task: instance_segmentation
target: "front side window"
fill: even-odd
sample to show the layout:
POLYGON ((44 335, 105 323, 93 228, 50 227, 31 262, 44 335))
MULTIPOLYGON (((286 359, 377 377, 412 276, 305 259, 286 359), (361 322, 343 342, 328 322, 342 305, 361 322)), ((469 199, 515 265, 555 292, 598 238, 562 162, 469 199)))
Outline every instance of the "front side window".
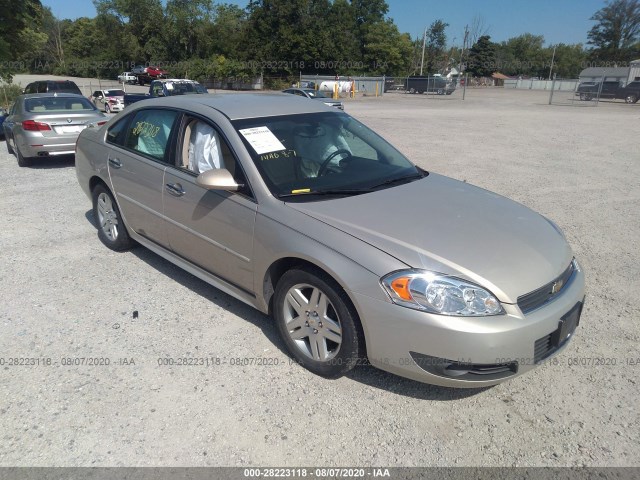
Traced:
POLYGON ((424 174, 391 145, 363 124, 343 113, 326 112, 318 113, 240 120, 233 123, 271 192, 280 197, 307 194, 327 194, 332 192, 347 191, 362 193, 401 181, 421 178, 424 174))
POLYGON ((130 149, 158 160, 164 160, 167 147, 171 132, 177 116, 176 112, 168 110, 160 110, 150 109, 137 111, 128 127, 127 137, 125 146, 130 149))
POLYGON ((225 169, 229 171, 237 183, 246 186, 239 191, 250 196, 250 191, 247 185, 246 178, 238 162, 223 136, 211 124, 200 119, 187 116, 185 122, 181 155, 177 166, 198 175, 211 169, 225 169))

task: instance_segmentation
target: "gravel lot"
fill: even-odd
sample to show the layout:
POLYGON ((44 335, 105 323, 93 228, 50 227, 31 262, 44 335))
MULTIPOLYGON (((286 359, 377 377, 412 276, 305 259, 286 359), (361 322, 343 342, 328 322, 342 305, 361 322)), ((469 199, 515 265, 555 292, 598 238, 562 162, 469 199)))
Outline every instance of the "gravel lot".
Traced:
POLYGON ((640 106, 602 101, 597 109, 548 106, 546 91, 469 90, 463 103, 460 91, 449 97, 396 95, 347 101, 346 110, 381 133, 422 167, 496 191, 547 215, 562 227, 587 274, 587 303, 575 339, 556 362, 504 384, 479 391, 445 389, 411 381, 365 366, 336 381, 319 378, 289 361, 270 319, 184 272, 142 247, 117 255, 99 243, 88 201, 76 182, 73 159, 42 162, 22 170, 0 145, 0 215, 4 223, 0 235, 0 289, 4 298, 0 312, 0 414, 0 466, 549 466, 640 466, 640 434, 638 396, 640 306, 632 300, 640 288, 640 150, 637 143, 640 106), (158 357, 219 357, 227 363, 213 366, 159 367, 158 357), (64 358, 110 358, 110 366, 67 366, 64 358), (52 365, 7 366, 10 358, 51 359, 52 365), (278 365, 237 366, 234 359, 263 357, 278 365))

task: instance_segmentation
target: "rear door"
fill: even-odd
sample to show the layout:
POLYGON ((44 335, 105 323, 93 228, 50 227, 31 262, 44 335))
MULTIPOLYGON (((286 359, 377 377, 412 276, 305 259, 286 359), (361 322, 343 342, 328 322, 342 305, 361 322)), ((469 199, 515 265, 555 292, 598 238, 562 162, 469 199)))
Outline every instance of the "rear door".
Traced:
POLYGON ((178 113, 169 109, 151 108, 138 110, 112 126, 107 133, 107 143, 111 145, 108 154, 108 169, 115 196, 126 224, 138 234, 163 247, 168 247, 163 210, 162 200, 165 170, 167 166, 167 158, 172 157, 171 149, 178 113))

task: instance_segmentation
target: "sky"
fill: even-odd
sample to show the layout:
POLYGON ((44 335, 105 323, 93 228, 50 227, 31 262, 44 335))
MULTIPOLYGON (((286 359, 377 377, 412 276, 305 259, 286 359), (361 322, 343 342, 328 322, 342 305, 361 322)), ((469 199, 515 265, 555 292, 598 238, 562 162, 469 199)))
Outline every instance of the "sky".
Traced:
MULTIPOLYGON (((482 19, 488 33, 494 42, 500 42, 524 33, 544 36, 546 45, 582 43, 586 44, 588 32, 595 22, 589 20, 594 13, 606 5, 604 0, 387 0, 389 7, 388 16, 393 19, 400 31, 410 33, 413 38, 422 37, 425 28, 439 18, 449 24, 446 32, 449 45, 461 45, 464 35, 465 25, 471 25, 475 15, 482 19)), ((73 19, 84 16, 93 17, 96 13, 92 0, 41 0, 42 4, 50 7, 55 17, 73 19)), ((248 0, 224 0, 216 3, 233 3, 243 7, 248 4, 248 0)))

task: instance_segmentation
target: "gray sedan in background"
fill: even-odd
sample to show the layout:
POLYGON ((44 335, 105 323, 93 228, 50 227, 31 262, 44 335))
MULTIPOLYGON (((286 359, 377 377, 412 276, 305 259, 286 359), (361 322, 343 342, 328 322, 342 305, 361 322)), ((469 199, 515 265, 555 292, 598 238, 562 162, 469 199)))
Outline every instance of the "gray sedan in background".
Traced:
POLYGON ((578 325, 584 300, 585 276, 560 229, 550 220, 513 201, 474 186, 420 169, 368 127, 341 111, 291 95, 232 94, 170 97, 140 102, 100 127, 93 125, 79 135, 75 166, 80 186, 92 201, 100 240, 112 250, 126 250, 136 242, 227 293, 272 317, 290 354, 305 368, 324 377, 339 377, 361 362, 419 381, 452 387, 481 387, 493 385, 530 370, 567 347, 578 325))
POLYGON ((23 167, 31 164, 33 158, 46 158, 54 156, 74 154, 76 141, 81 131, 88 125, 95 122, 106 123, 106 117, 87 99, 80 95, 74 94, 57 94, 49 93, 20 95, 15 102, 3 124, 8 152, 16 155, 19 165, 23 167))
POLYGON ((291 94, 311 99, 320 101, 329 106, 335 107, 341 110, 344 110, 344 105, 342 101, 338 100, 328 97, 322 92, 313 88, 290 88, 282 91, 284 93, 291 94))

